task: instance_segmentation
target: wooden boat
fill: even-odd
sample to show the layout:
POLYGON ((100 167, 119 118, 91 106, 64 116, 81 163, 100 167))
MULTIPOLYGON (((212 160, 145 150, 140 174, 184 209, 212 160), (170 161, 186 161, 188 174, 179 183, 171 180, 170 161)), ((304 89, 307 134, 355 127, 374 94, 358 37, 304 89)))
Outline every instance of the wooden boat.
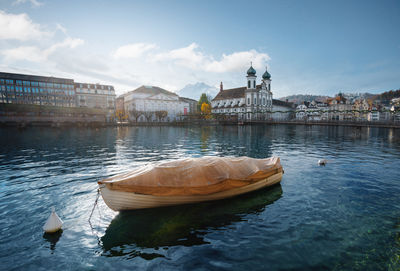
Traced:
POLYGON ((283 170, 279 158, 275 157, 264 159, 257 159, 246 157, 206 157, 190 158, 153 164, 137 168, 131 172, 115 176, 98 182, 101 194, 107 206, 116 211, 159 207, 224 199, 257 190, 280 182, 283 174, 283 170))

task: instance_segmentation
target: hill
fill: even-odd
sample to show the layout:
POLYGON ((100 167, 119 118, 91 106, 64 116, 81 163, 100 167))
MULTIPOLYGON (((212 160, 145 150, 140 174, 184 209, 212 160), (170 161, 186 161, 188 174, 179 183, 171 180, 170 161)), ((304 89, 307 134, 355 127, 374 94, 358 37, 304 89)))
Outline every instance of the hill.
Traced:
POLYGON ((308 102, 314 101, 314 100, 322 102, 324 102, 329 96, 314 95, 302 94, 298 94, 296 95, 292 95, 280 98, 278 99, 283 101, 287 101, 286 100, 295 104, 300 104, 305 101, 308 102))
POLYGON ((385 104, 390 104, 390 101, 394 98, 400 98, 400 89, 394 91, 393 90, 387 91, 377 95, 374 96, 370 99, 374 102, 379 102, 385 104))

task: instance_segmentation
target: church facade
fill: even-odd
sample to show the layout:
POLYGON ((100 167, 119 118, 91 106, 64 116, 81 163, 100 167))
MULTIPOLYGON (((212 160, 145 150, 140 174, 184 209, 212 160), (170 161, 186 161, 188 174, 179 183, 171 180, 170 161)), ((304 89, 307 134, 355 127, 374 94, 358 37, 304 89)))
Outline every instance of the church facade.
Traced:
POLYGON ((237 88, 224 90, 221 81, 220 91, 212 101, 211 104, 213 113, 217 115, 224 115, 230 117, 238 118, 240 120, 252 121, 253 120, 285 120, 290 119, 293 109, 292 104, 278 100, 273 99, 273 95, 271 89, 271 76, 267 70, 266 70, 262 76, 262 81, 260 85, 257 85, 256 80, 257 79, 256 70, 251 66, 247 72, 246 79, 247 83, 246 87, 237 88))

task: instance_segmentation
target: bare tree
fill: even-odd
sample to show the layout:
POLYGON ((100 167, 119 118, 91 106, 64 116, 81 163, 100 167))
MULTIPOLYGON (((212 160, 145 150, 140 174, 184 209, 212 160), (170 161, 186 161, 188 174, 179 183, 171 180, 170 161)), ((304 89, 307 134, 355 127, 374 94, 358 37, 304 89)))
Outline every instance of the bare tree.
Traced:
POLYGON ((144 113, 141 111, 135 110, 137 109, 133 109, 129 111, 130 116, 132 116, 135 120, 137 122, 139 117, 144 113))
POLYGON ((156 117, 159 122, 161 122, 166 116, 167 118, 168 113, 167 111, 156 111, 154 112, 156 117))
POLYGON ((143 114, 145 117, 147 122, 150 122, 154 112, 152 111, 147 111, 143 112, 143 114))

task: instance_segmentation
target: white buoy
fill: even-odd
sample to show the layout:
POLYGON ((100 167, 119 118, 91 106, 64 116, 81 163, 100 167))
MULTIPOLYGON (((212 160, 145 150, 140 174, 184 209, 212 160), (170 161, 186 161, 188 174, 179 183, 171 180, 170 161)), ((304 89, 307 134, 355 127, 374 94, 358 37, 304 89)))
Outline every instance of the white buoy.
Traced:
POLYGON ((52 212, 46 222, 44 226, 43 225, 43 230, 47 233, 53 233, 59 231, 62 227, 62 221, 56 213, 54 207, 51 208, 52 212))
POLYGON ((322 159, 318 160, 318 165, 323 166, 321 165, 325 166, 328 161, 325 159, 322 159))

